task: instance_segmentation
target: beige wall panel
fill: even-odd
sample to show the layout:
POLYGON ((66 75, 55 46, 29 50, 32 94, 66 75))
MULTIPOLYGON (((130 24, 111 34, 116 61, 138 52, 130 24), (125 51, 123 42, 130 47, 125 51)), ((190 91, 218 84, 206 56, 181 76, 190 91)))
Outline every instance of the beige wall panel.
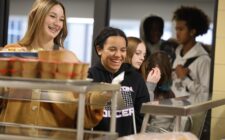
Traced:
POLYGON ((224 16, 225 14, 225 10, 223 11, 218 11, 217 28, 216 38, 219 39, 224 39, 225 35, 225 30, 224 26, 225 24, 225 20, 224 16))
POLYGON ((225 65, 215 65, 214 68, 214 82, 213 86, 214 84, 213 89, 215 91, 225 91, 225 81, 224 83, 225 77, 225 65))
POLYGON ((225 124, 225 119, 212 118, 211 121, 211 135, 210 140, 222 140, 220 139, 225 138, 224 128, 225 124))
MULTIPOLYGON (((225 105, 218 107, 212 109, 212 112, 211 117, 216 118, 224 118, 225 120, 225 105)), ((220 92, 214 91, 213 94, 213 99, 220 99, 225 98, 225 90, 224 92, 220 92)))
POLYGON ((219 4, 218 2, 219 5, 218 10, 225 10, 225 0, 219 0, 219 4))
MULTIPOLYGON (((224 56, 225 48, 225 40, 224 42, 225 34, 225 26, 224 28, 225 22, 225 17, 224 19, 225 11, 225 0, 219 0, 217 20, 217 29, 216 36, 215 57, 214 74, 214 78, 213 82, 214 87, 213 88, 213 99, 224 98, 225 94, 225 68, 225 54, 224 56)), ((218 107, 213 109, 211 115, 211 135, 210 140, 220 140, 225 137, 224 128, 225 130, 225 107, 224 105, 220 107, 218 107)))
POLYGON ((225 66, 225 54, 224 56, 225 52, 225 37, 224 39, 218 38, 217 37, 216 42, 215 55, 216 53, 215 58, 215 64, 224 64, 225 66))

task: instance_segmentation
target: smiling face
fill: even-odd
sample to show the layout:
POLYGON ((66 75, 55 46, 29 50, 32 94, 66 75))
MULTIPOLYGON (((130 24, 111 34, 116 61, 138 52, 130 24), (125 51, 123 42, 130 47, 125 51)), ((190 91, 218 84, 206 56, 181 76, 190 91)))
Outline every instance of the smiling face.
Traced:
POLYGON ((124 61, 125 61, 126 53, 126 41, 123 37, 119 36, 110 36, 106 41, 104 44, 103 49, 99 47, 97 47, 97 53, 99 54, 101 58, 101 62, 105 68, 107 70, 112 73, 116 73, 119 69, 124 61))
POLYGON ((140 69, 140 67, 142 64, 145 58, 146 52, 146 48, 144 43, 142 42, 143 43, 139 43, 136 50, 133 55, 132 60, 131 59, 132 63, 131 61, 133 67, 137 69, 140 69))
POLYGON ((62 7, 60 5, 56 5, 52 7, 46 16, 44 21, 43 26, 42 35, 43 35, 47 38, 53 39, 59 34, 63 27, 64 20, 65 16, 64 18, 64 13, 62 7))

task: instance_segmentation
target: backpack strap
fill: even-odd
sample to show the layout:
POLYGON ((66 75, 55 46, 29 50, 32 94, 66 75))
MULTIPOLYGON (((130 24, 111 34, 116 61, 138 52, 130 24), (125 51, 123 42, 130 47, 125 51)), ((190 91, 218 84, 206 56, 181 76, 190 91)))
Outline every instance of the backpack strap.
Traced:
MULTIPOLYGON (((185 68, 186 68, 196 60, 199 56, 195 56, 197 57, 193 57, 188 59, 187 60, 183 66, 185 68)), ((191 76, 189 74, 186 76, 190 78, 189 79, 193 80, 191 76)), ((188 91, 187 87, 186 90, 188 91)))
POLYGON ((197 55, 196 57, 194 57, 187 59, 187 60, 183 66, 184 67, 186 68, 195 61, 198 57, 197 55))

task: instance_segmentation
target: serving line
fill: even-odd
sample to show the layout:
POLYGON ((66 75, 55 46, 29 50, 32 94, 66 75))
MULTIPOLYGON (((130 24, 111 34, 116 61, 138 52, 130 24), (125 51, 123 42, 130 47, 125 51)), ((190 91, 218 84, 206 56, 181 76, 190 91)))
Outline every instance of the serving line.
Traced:
POLYGON ((224 105, 225 105, 225 98, 221 99, 211 99, 207 101, 204 102, 191 104, 188 100, 187 98, 177 98, 179 99, 174 98, 173 99, 169 99, 163 100, 158 102, 154 101, 146 103, 143 103, 141 110, 141 113, 145 113, 145 114, 142 127, 141 132, 145 132, 150 115, 150 114, 155 115, 169 115, 176 116, 175 132, 176 131, 180 131, 181 129, 181 118, 182 116, 186 116, 198 113, 209 110, 210 109, 224 105))
POLYGON ((83 129, 84 124, 84 120, 85 100, 85 94, 89 91, 95 90, 96 91, 109 91, 113 92, 112 99, 112 116, 110 122, 110 132, 114 133, 115 132, 116 122, 116 118, 117 98, 117 94, 119 93, 120 89, 120 85, 118 84, 114 84, 98 83, 94 82, 93 83, 91 79, 83 80, 57 80, 51 79, 53 80, 38 79, 32 78, 8 77, 0 76, 0 87, 16 88, 35 89, 50 90, 71 91, 78 92, 79 94, 78 108, 77 129, 78 134, 77 135, 77 139, 83 139, 84 127, 83 129))

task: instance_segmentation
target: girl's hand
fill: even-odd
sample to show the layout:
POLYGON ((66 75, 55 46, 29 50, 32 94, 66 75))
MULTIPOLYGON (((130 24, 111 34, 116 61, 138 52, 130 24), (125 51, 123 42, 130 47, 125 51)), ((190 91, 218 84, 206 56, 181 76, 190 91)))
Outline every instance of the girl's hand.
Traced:
POLYGON ((149 73, 147 77, 147 81, 146 79, 147 82, 158 83, 161 77, 161 72, 159 68, 157 67, 156 67, 152 69, 149 73))

